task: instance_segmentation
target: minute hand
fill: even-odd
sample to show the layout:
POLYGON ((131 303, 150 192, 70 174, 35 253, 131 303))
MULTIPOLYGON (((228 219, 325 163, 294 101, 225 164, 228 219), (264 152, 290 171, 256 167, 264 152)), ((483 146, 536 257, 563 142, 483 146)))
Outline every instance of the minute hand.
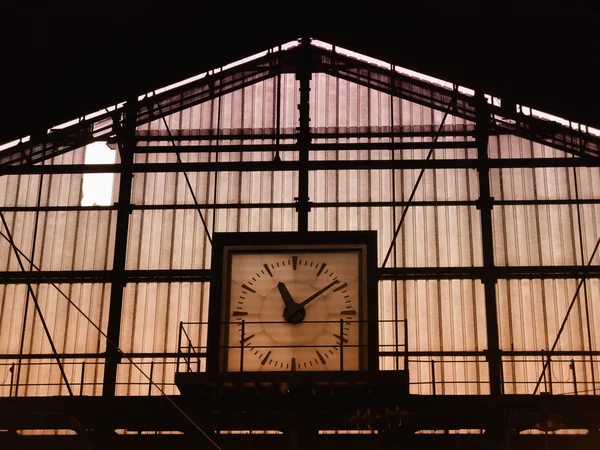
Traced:
POLYGON ((318 297, 326 291, 335 285, 339 283, 339 280, 336 280, 326 286, 317 292, 306 299, 301 303, 300 302, 299 306, 303 307, 318 297))

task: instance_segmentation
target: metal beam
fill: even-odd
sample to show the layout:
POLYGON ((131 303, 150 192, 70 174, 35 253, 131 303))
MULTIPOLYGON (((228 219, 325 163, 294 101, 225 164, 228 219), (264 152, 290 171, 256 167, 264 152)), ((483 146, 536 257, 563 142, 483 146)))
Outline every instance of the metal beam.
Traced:
MULTIPOLYGON (((359 160, 349 161, 343 160, 311 161, 303 163, 299 161, 285 161, 277 163, 266 161, 214 162, 154 163, 137 163, 132 165, 132 172, 139 173, 176 172, 184 171, 188 172, 227 171, 297 171, 306 169, 310 171, 323 170, 356 170, 401 169, 413 170, 420 169, 475 169, 479 167, 479 161, 475 159, 453 159, 409 160, 359 160)), ((120 173, 122 164, 100 164, 94 165, 74 164, 65 165, 13 166, 4 166, 0 168, 0 175, 23 174, 58 174, 81 173, 120 173)), ((537 168, 560 167, 599 167, 600 159, 582 158, 538 158, 534 159, 518 158, 510 159, 488 159, 487 168, 537 168)))
MULTIPOLYGON (((166 210, 183 210, 200 208, 205 210, 222 209, 272 209, 295 208, 296 203, 273 203, 222 203, 182 204, 167 203, 153 205, 144 204, 130 205, 134 211, 166 210)), ((421 201, 413 200, 412 202, 397 200, 396 201, 370 202, 366 201, 344 202, 315 202, 310 204, 312 208, 350 207, 355 208, 370 207, 374 208, 408 206, 409 204, 414 207, 459 206, 477 206, 477 200, 437 200, 421 201)), ((600 204, 600 198, 595 199, 569 199, 503 200, 493 200, 493 206, 527 206, 550 205, 591 205, 600 204)), ((117 207, 113 205, 107 206, 76 206, 64 205, 62 206, 24 206, 2 207, 3 212, 25 212, 74 211, 116 211, 117 207)))
POLYGON ((478 175, 480 195, 478 207, 480 211, 483 259, 483 271, 482 282, 484 286, 485 299, 487 343, 490 387, 490 392, 494 395, 502 394, 502 363, 500 354, 499 333, 496 292, 496 283, 493 238, 493 223, 492 218, 493 200, 490 194, 490 189, 488 148, 489 134, 489 113, 483 92, 478 92, 476 134, 479 166, 478 175))
MULTIPOLYGON (((326 73, 372 89, 399 97, 436 110, 446 111, 455 95, 451 89, 394 72, 389 69, 373 65, 338 53, 334 50, 319 49, 315 49, 315 59, 320 59, 316 67, 326 73)), ((515 110, 490 105, 490 128, 497 133, 510 133, 576 155, 600 156, 600 139, 596 136, 574 129, 568 128, 558 123, 519 113, 515 110)), ((461 93, 457 98, 457 109, 453 115, 476 123, 477 98, 461 93)))
MULTIPOLYGON (((413 130, 411 125, 394 126, 393 132, 390 127, 380 126, 361 127, 362 131, 358 131, 358 127, 336 127, 334 132, 323 132, 320 128, 310 127, 310 132, 314 140, 358 138, 377 139, 427 138, 438 133, 430 126, 431 130, 427 131, 428 126, 418 126, 418 131, 413 130)), ((213 130, 193 130, 171 130, 174 141, 203 141, 256 140, 260 139, 273 141, 282 140, 295 140, 298 134, 294 128, 289 132, 277 133, 273 128, 263 129, 244 128, 241 132, 225 134, 212 134, 213 130)), ((474 126, 446 125, 438 135, 442 137, 474 137, 474 126)), ((171 138, 162 130, 138 130, 136 134, 137 142, 168 142, 171 138)))
POLYGON ((312 77, 311 50, 310 37, 303 37, 301 41, 296 78, 299 82, 299 102, 298 106, 299 114, 299 122, 297 142, 296 146, 299 152, 298 195, 295 199, 297 203, 296 210, 298 214, 298 232, 308 232, 308 214, 310 210, 310 205, 308 192, 309 174, 309 156, 311 144, 310 127, 310 81, 312 77))
MULTIPOLYGON (((395 409, 395 404, 404 412, 403 423, 410 430, 471 428, 486 429, 491 426, 504 414, 513 414, 521 419, 520 427, 533 429, 547 411, 562 417, 564 425, 570 428, 598 429, 600 425, 600 396, 503 395, 499 396, 479 395, 404 395, 376 400, 377 408, 388 405, 395 409)), ((66 411, 78 419, 86 429, 164 430, 190 430, 186 420, 163 396, 109 397, 76 396, 72 397, 36 397, 0 398, 0 430, 26 429, 71 428, 66 411)), ((259 387, 246 394, 255 396, 251 403, 243 394, 227 396, 202 396, 202 401, 192 396, 171 396, 171 400, 198 423, 204 423, 208 429, 253 429, 259 424, 260 429, 286 429, 292 413, 302 411, 308 428, 327 429, 357 429, 357 424, 349 420, 359 408, 364 412, 369 405, 359 405, 352 396, 334 395, 327 389, 318 395, 293 396, 285 395, 265 386, 263 393, 259 387)))
MULTIPOLYGON (((359 431, 363 434, 343 434, 303 435, 300 444, 302 449, 321 450, 339 449, 350 450, 388 450, 401 448, 407 450, 471 449, 476 450, 489 449, 502 444, 498 438, 483 434, 428 434, 410 435, 400 432, 378 433, 367 429, 359 431)), ((201 440, 193 434, 133 435, 103 435, 88 432, 87 437, 94 450, 127 450, 134 449, 157 450, 215 450, 214 446, 201 440)), ((553 435, 547 436, 541 435, 511 435, 509 446, 510 450, 534 450, 563 449, 596 450, 600 447, 600 438, 596 435, 553 435)), ((43 436, 26 436, 4 433, 0 435, 0 447, 21 450, 82 450, 80 436, 49 435, 43 436)), ((290 448, 290 437, 284 434, 263 434, 259 433, 250 433, 233 434, 216 434, 214 438, 223 449, 232 450, 261 449, 270 450, 290 448)))
MULTIPOLYGON (((114 272, 110 270, 84 270, 82 271, 34 271, 30 272, 14 271, 6 271, 0 272, 0 284, 23 284, 27 283, 36 284, 59 283, 109 283, 113 280, 114 272)), ((498 279, 580 279, 584 276, 587 280, 600 278, 600 266, 497 266, 493 268, 493 276, 498 279)), ((379 269, 379 280, 416 280, 427 279, 438 280, 469 279, 474 280, 481 279, 485 276, 486 269, 482 267, 403 267, 393 268, 387 267, 379 269)), ((210 269, 191 269, 169 270, 127 270, 123 272, 123 278, 126 283, 165 282, 210 282, 210 269)))
MULTIPOLYGON (((136 153, 186 153, 190 152, 199 153, 261 152, 272 152, 276 150, 283 152, 300 151, 305 148, 308 152, 325 151, 351 151, 360 150, 364 151, 379 150, 428 150, 432 148, 439 149, 461 149, 476 148, 476 143, 472 141, 460 141, 412 142, 407 142, 396 141, 392 142, 341 143, 283 144, 275 145, 271 143, 263 144, 210 145, 182 145, 138 146, 134 149, 136 153)), ((295 136, 302 141, 299 134, 295 136)))
POLYGON ((131 203, 133 152, 135 144, 135 133, 137 110, 137 102, 133 99, 127 103, 122 127, 117 134, 121 161, 120 168, 119 193, 117 209, 115 240, 111 280, 111 286, 106 349, 106 362, 104 368, 104 374, 103 395, 108 397, 115 396, 117 369, 121 357, 118 350, 120 339, 123 293, 126 282, 125 271, 127 240, 131 210, 131 203))

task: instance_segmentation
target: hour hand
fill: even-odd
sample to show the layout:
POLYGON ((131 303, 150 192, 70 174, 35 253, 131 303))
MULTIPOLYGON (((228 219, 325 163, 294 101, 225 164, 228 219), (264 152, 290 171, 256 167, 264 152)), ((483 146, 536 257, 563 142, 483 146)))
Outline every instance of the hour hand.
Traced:
POLYGON ((284 302, 286 308, 291 309, 289 310, 294 309, 298 305, 297 304, 293 299, 286 286, 283 282, 279 282, 277 286, 277 287, 284 302))

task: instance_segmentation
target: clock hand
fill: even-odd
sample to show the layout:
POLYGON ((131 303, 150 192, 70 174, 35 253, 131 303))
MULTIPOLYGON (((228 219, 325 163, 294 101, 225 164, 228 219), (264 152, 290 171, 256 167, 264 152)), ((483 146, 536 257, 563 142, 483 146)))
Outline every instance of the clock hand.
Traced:
POLYGON ((286 309, 287 308, 294 309, 294 307, 298 306, 298 305, 293 299, 286 286, 283 282, 279 282, 277 286, 283 301, 284 301, 286 309))
POLYGON ((340 282, 336 280, 326 286, 300 303, 294 302, 284 284, 280 282, 278 286, 283 299, 286 304, 283 314, 284 319, 288 322, 295 324, 301 322, 305 317, 306 313, 303 307, 340 282))
POLYGON ((305 316, 305 311, 303 307, 294 301, 286 286, 283 282, 279 282, 277 286, 283 301, 284 301, 285 307, 282 315, 287 322, 294 324, 301 322, 305 316))
POLYGON ((302 307, 303 307, 318 297, 329 289, 335 285, 339 283, 339 280, 336 280, 326 286, 314 294, 309 297, 305 300, 298 305, 302 307))

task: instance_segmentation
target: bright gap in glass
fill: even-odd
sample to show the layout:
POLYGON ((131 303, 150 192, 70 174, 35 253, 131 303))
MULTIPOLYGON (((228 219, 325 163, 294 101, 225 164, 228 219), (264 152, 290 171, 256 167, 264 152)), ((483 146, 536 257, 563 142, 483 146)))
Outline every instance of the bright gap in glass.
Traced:
MULTIPOLYGON (((114 173, 88 173, 83 175, 82 192, 83 194, 81 202, 81 206, 103 206, 112 204, 112 194, 114 173)), ((114 164, 116 151, 111 149, 105 142, 99 141, 87 145, 85 151, 85 164, 114 164)))

